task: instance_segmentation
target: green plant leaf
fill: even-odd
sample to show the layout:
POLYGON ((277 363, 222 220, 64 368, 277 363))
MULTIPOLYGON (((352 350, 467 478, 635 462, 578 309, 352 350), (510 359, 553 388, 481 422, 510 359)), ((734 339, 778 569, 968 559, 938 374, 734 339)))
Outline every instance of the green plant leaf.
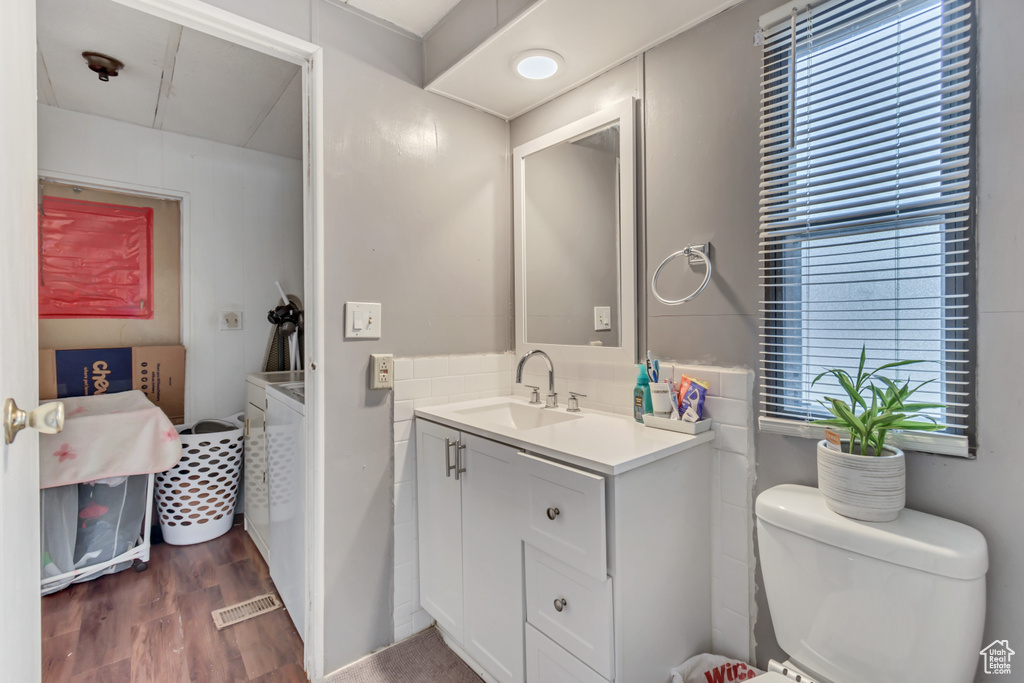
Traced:
POLYGON ((909 380, 901 384, 881 374, 886 370, 926 362, 922 360, 902 360, 884 364, 866 372, 866 345, 863 344, 855 381, 842 367, 826 370, 813 379, 812 386, 827 375, 833 376, 849 398, 849 403, 830 396, 818 401, 834 418, 813 421, 813 423, 837 427, 849 433, 851 454, 859 444, 862 455, 870 448, 881 454, 890 430, 916 431, 938 431, 943 429, 933 417, 921 411, 940 410, 947 406, 939 403, 908 403, 908 398, 936 379, 931 379, 912 387, 909 380), (859 406, 862 411, 859 416, 855 412, 859 406), (866 392, 870 392, 870 406, 868 402, 866 392))

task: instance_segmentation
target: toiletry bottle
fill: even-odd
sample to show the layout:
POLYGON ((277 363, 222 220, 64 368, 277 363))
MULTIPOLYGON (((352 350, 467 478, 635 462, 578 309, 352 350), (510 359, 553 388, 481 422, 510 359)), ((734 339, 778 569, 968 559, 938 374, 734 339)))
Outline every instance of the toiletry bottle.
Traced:
POLYGON ((643 423, 643 414, 652 412, 652 408, 647 370, 644 365, 638 365, 639 372, 637 378, 637 383, 634 392, 634 417, 637 422, 643 423))

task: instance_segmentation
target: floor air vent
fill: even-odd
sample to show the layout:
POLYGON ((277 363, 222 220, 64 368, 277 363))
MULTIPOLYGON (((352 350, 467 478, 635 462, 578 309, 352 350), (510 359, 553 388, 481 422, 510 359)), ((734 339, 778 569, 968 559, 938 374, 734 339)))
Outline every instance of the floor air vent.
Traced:
POLYGON ((225 628, 252 618, 275 610, 283 606, 280 600, 275 594, 267 594, 233 605, 213 611, 212 616, 218 630, 225 628))

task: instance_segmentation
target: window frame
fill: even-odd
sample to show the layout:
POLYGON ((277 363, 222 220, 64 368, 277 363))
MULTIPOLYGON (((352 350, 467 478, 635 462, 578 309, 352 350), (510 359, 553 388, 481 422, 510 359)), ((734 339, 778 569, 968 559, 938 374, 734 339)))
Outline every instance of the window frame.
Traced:
MULTIPOLYGON (((977 0, 936 0, 939 7, 961 5, 971 26, 967 29, 969 93, 966 99, 971 116, 971 127, 967 139, 968 209, 963 217, 966 227, 962 233, 968 253, 964 260, 956 259, 957 273, 948 272, 950 244, 944 240, 942 246, 942 291, 940 309, 945 321, 950 314, 946 287, 953 283, 954 295, 966 302, 964 331, 958 335, 963 339, 957 346, 966 346, 966 353, 956 358, 968 368, 966 385, 956 390, 967 394, 957 399, 966 403, 964 423, 953 432, 891 432, 887 441, 900 448, 927 453, 972 458, 976 457, 977 437, 977 239, 978 186, 977 131, 978 81, 977 0)), ((790 265, 783 264, 782 257, 805 252, 762 244, 759 265, 766 272, 763 281, 764 297, 760 310, 762 370, 759 428, 765 432, 816 439, 824 438, 825 427, 809 421, 815 418, 809 409, 807 419, 778 416, 784 412, 788 392, 801 405, 809 403, 809 394, 794 383, 778 379, 787 374, 804 375, 798 370, 786 370, 793 367, 788 357, 801 357, 807 352, 802 341, 799 351, 783 350, 786 346, 778 340, 792 329, 803 330, 807 319, 799 306, 786 309, 796 301, 804 301, 800 286, 793 286, 793 280, 801 281, 802 258, 790 265), (770 408, 768 403, 781 395, 780 405, 770 408)), ((786 118, 798 95, 791 91, 796 78, 790 73, 794 57, 792 48, 769 64, 766 55, 761 58, 766 74, 785 75, 776 86, 761 95, 777 106, 762 109, 763 114, 786 118)), ((819 3, 789 3, 761 17, 761 28, 766 29, 790 22, 792 15, 844 5, 859 6, 859 0, 827 0, 819 3)), ((950 337, 946 336, 944 322, 938 326, 943 330, 941 356, 945 364, 950 358, 950 337)), ((949 224, 954 213, 949 213, 942 225, 949 224)), ((943 33, 955 31, 957 26, 947 26, 943 33)), ((830 234, 839 236, 843 229, 838 227, 830 234)), ((895 0, 891 12, 900 11, 895 0)), ((762 223, 759 242, 765 238, 762 223)), ((944 371, 940 375, 945 379, 951 375, 944 371)), ((780 194, 788 192, 783 184, 780 194)), ((898 295, 892 301, 901 301, 898 295)))

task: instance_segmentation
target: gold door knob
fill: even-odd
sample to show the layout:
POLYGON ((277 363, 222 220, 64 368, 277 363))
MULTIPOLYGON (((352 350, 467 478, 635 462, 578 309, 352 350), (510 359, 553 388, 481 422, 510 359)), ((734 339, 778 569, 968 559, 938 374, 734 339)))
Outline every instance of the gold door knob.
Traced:
POLYGON ((31 411, 24 411, 19 408, 12 397, 5 400, 3 417, 5 440, 5 444, 11 444, 21 430, 27 427, 33 428, 42 433, 54 434, 60 432, 63 428, 65 415, 63 402, 53 402, 44 404, 31 411))

